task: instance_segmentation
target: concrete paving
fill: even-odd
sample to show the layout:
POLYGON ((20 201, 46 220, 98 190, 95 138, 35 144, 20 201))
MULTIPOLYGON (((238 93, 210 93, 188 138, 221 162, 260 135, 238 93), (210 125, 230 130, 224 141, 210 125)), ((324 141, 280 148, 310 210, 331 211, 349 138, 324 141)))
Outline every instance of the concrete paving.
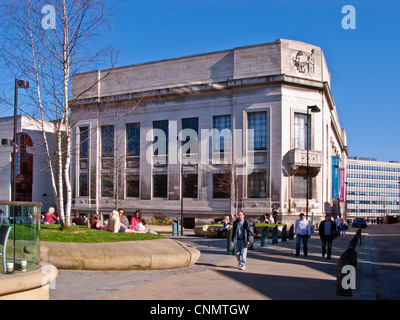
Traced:
MULTIPOLYGON (((107 271, 78 271, 60 270, 54 289, 50 291, 50 299, 87 300, 99 299, 116 300, 255 300, 342 300, 375 299, 374 294, 375 289, 371 271, 371 257, 367 241, 363 241, 358 258, 356 289, 352 290, 352 296, 341 296, 336 294, 336 268, 339 257, 346 249, 356 230, 350 228, 345 240, 337 238, 333 243, 332 259, 322 258, 319 235, 314 233, 309 242, 309 253, 307 257, 302 256, 294 257, 294 239, 272 245, 270 239, 268 247, 261 247, 259 238, 255 240, 254 249, 248 251, 247 267, 245 271, 237 269, 237 262, 235 256, 226 254, 226 239, 203 238, 187 232, 183 236, 171 238, 195 247, 201 252, 201 256, 193 267, 165 270, 107 271)), ((369 235, 363 235, 364 240, 369 235)))

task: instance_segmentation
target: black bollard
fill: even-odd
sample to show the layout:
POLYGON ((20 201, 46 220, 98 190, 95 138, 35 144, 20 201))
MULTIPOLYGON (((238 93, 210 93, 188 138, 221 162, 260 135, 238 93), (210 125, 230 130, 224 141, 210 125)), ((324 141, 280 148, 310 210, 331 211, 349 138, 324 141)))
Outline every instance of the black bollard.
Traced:
POLYGON ((289 236, 288 238, 289 240, 293 240, 294 238, 294 225, 292 224, 289 229, 289 236))
POLYGON ((256 232, 256 226, 254 222, 253 223, 252 221, 251 226, 253 232, 253 236, 249 237, 248 242, 249 240, 250 244, 248 248, 250 250, 254 250, 254 240, 256 232))
POLYGON ((281 236, 281 240, 282 242, 287 241, 287 227, 285 224, 282 229, 281 236))
POLYGON ((278 243, 278 227, 277 225, 273 228, 272 235, 272 243, 274 244, 278 243))
POLYGON ((264 227, 261 234, 261 246, 263 246, 267 247, 268 233, 269 229, 268 227, 264 227))
POLYGON ((233 255, 234 255, 234 244, 232 240, 232 234, 233 230, 231 229, 230 229, 227 235, 227 250, 226 254, 233 255))
POLYGON ((352 290, 355 289, 356 281, 356 272, 355 268, 356 266, 357 256, 355 252, 351 247, 342 254, 338 262, 337 267, 336 293, 336 294, 344 296, 352 296, 352 290))

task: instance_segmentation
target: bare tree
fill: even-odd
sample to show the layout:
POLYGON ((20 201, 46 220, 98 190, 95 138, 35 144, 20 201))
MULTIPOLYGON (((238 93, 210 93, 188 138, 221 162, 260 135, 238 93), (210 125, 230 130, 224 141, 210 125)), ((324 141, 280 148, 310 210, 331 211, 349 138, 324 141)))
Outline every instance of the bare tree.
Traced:
POLYGON ((30 108, 19 109, 19 113, 39 118, 43 129, 46 121, 52 121, 56 138, 56 154, 53 156, 44 129, 43 136, 56 204, 62 220, 69 226, 71 208, 72 194, 70 179, 71 145, 72 125, 70 119, 71 105, 84 93, 91 89, 96 83, 80 88, 80 93, 76 93, 71 100, 71 78, 73 73, 114 65, 116 56, 116 49, 108 47, 101 49, 98 45, 102 28, 108 25, 107 17, 110 12, 110 8, 103 0, 54 0, 50 6, 43 0, 2 0, 2 35, 0 53, 6 66, 15 78, 21 77, 31 82, 31 88, 28 92, 30 99, 30 108))

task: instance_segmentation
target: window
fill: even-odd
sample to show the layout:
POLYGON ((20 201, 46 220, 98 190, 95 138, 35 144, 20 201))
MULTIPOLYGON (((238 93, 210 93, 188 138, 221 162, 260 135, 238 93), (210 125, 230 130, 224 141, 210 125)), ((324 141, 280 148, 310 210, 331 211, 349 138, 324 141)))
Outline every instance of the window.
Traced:
POLYGON ((198 118, 185 118, 187 119, 182 119, 182 130, 186 130, 189 132, 184 132, 186 136, 184 141, 182 141, 182 145, 184 145, 190 141, 189 145, 187 145, 186 153, 187 156, 194 153, 198 153, 198 118), (191 131, 186 129, 189 129, 194 130, 192 132, 191 131), (196 136, 195 137, 192 135, 196 134, 196 136))
POLYGON ((104 157, 114 157, 114 126, 112 125, 108 125, 106 126, 102 126, 101 129, 101 156, 104 157))
POLYGON ((153 129, 157 129, 154 133, 154 146, 153 144, 154 155, 167 155, 168 153, 168 120, 164 120, 162 121, 153 121, 153 129), (160 129, 163 133, 159 132, 160 129))
POLYGON ((88 158, 89 150, 89 128, 87 127, 81 127, 79 128, 80 134, 79 132, 80 137, 79 154, 80 159, 86 159, 88 158))
POLYGON ((113 185, 114 185, 113 179, 113 175, 111 174, 105 173, 107 174, 102 174, 101 179, 101 196, 104 197, 113 197, 114 193, 113 185))
POLYGON ((168 176, 166 173, 162 172, 154 172, 153 175, 153 197, 160 198, 167 198, 167 188, 168 176))
POLYGON ((251 147, 255 150, 267 150, 267 112, 255 112, 253 113, 248 113, 248 129, 253 131, 249 131, 249 147, 251 147))
POLYGON ((198 174, 196 173, 184 173, 183 178, 183 197, 186 198, 197 198, 198 192, 197 193, 198 185, 198 174))
MULTIPOLYGON (((294 198, 303 199, 305 199, 307 196, 307 175, 305 174, 301 175, 301 174, 294 176, 294 198)), ((311 192, 309 192, 309 199, 311 195, 311 192)))
POLYGON ((79 196, 86 197, 88 196, 88 175, 86 174, 80 174, 79 177, 79 196))
POLYGON ((129 156, 140 156, 140 123, 134 123, 130 124, 126 124, 126 155, 129 156))
POLYGON ((215 129, 213 139, 213 152, 229 152, 231 148, 231 119, 230 115, 224 115, 220 116, 213 116, 213 128, 215 129))
POLYGON ((247 193, 247 197, 250 198, 266 198, 267 194, 266 174, 266 170, 255 170, 248 176, 247 193))
POLYGON ((230 198, 231 185, 230 180, 231 182, 231 177, 230 172, 223 172, 219 173, 214 173, 213 176, 213 198, 230 198))
POLYGON ((126 196, 129 197, 139 197, 139 174, 128 174, 126 177, 126 196))
MULTIPOLYGON (((305 114, 295 113, 294 118, 294 148, 297 149, 307 149, 307 145, 306 141, 307 135, 307 114, 305 114)), ((310 133, 308 141, 308 145, 310 146, 311 136, 311 132, 308 133, 310 133)), ((310 121, 311 117, 309 116, 308 120, 310 121)))
POLYGON ((33 147, 33 142, 29 135, 22 133, 18 133, 16 138, 17 138, 16 158, 15 169, 15 188, 16 192, 14 201, 32 201, 33 169, 33 155, 27 152, 27 147, 33 147))

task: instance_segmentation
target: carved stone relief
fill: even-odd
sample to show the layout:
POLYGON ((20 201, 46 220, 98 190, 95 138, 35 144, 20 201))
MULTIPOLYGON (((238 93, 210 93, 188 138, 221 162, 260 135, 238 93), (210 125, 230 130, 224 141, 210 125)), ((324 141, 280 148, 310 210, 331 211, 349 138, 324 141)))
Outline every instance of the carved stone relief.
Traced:
POLYGON ((290 53, 290 60, 292 64, 292 65, 298 72, 303 73, 314 73, 315 71, 315 62, 314 49, 312 49, 311 52, 307 52, 302 50, 291 50, 290 53))

